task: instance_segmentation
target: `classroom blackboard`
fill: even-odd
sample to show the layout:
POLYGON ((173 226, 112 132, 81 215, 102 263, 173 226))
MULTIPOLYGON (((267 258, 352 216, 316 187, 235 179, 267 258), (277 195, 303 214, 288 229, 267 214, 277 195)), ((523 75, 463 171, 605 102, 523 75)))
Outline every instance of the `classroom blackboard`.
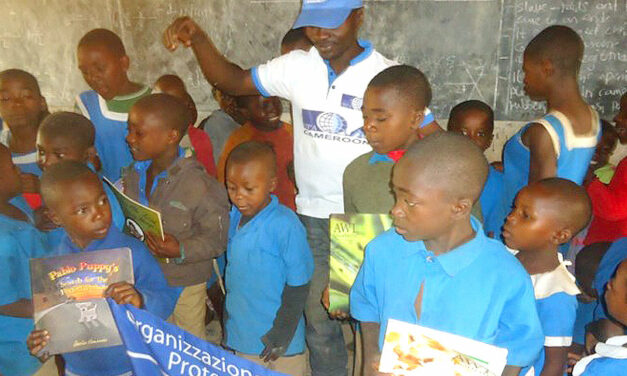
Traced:
MULTIPOLYGON (((619 97, 627 88, 627 0, 467 0, 365 0, 367 10, 362 36, 371 40, 377 49, 388 57, 419 67, 427 74, 433 86, 434 96, 431 107, 439 118, 445 118, 453 104, 472 98, 482 99, 494 107, 499 120, 528 120, 540 115, 544 104, 528 101, 522 89, 521 59, 525 45, 542 28, 555 23, 570 25, 581 34, 587 46, 581 73, 581 87, 586 98, 607 119, 617 112, 619 97)), ((191 15, 213 36, 218 47, 231 59, 243 67, 249 67, 267 60, 278 54, 280 38, 290 27, 298 12, 299 0, 0 0, 0 69, 19 67, 32 72, 38 77, 49 104, 52 108, 72 108, 75 95, 86 88, 75 62, 76 43, 85 32, 96 27, 110 28, 123 38, 131 61, 130 77, 138 82, 151 83, 162 73, 176 73, 184 79, 200 110, 206 111, 215 108, 210 91, 190 51, 167 52, 160 42, 165 27, 178 15, 191 15)))

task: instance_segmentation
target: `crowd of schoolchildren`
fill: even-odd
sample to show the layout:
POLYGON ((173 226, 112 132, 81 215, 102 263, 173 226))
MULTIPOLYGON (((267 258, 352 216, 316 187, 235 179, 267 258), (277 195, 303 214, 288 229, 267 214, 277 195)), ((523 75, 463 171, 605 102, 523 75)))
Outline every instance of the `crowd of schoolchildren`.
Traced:
POLYGON ((130 59, 119 36, 106 29, 93 29, 77 41, 77 64, 90 90, 77 95, 75 112, 49 112, 35 73, 12 68, 0 72, 0 114, 3 124, 0 151, 0 375, 126 376, 134 373, 123 346, 75 352, 50 357, 45 348, 51 334, 33 328, 28 259, 127 246, 132 252, 135 283, 115 283, 104 294, 118 304, 130 304, 162 318, 205 340, 207 315, 224 310, 221 345, 235 354, 289 375, 347 376, 350 361, 341 324, 347 320, 357 323, 355 374, 375 375, 388 319, 407 321, 508 349, 505 375, 627 375, 627 159, 614 166, 608 162, 618 143, 627 143, 627 93, 623 95, 613 124, 603 120, 580 93, 578 77, 585 41, 568 26, 551 25, 532 38, 523 54, 524 90, 531 100, 546 102, 546 116, 531 120, 505 143, 501 161, 489 164, 483 153, 492 145, 495 114, 488 104, 474 99, 453 106, 444 132, 429 110, 432 95, 428 77, 419 69, 384 58, 369 42, 356 37, 365 18, 362 0, 304 1, 296 23, 281 42, 281 56, 247 71, 225 59, 202 28, 187 16, 174 20, 162 37, 167 50, 190 46, 221 108, 199 122, 196 107, 181 78, 166 74, 150 85, 133 82, 128 77, 130 59), (391 213, 394 226, 366 245, 365 258, 350 293, 350 312, 328 312, 329 254, 329 217, 330 213, 391 213), (130 197, 161 212, 165 237, 148 234, 143 242, 123 233, 124 216, 104 176, 130 197), (208 298, 208 286, 224 276, 225 303, 208 298), (280 97, 290 101, 292 125, 283 121, 280 97))

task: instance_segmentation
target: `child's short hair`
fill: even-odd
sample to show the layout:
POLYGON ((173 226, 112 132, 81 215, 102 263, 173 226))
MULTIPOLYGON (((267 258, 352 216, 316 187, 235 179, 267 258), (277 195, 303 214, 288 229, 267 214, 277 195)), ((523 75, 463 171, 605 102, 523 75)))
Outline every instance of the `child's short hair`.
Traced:
POLYGON ((550 196, 551 200, 555 201, 560 211, 554 214, 566 225, 571 227, 573 237, 587 226, 592 216, 592 205, 585 188, 567 179, 555 177, 540 180, 534 184, 540 184, 550 196))
POLYGON ((581 249, 576 256, 575 263, 575 275, 577 283, 582 292, 591 297, 598 298, 594 286, 593 282, 600 263, 604 255, 612 244, 611 242, 600 242, 598 243, 590 244, 581 249))
POLYGON ((131 107, 150 112, 159 118, 166 127, 179 131, 180 137, 184 136, 187 129, 191 123, 191 115, 188 108, 183 103, 181 100, 168 94, 159 93, 157 94, 151 94, 140 99, 131 107))
POLYGON ((552 25, 543 30, 529 42, 525 50, 525 54, 531 57, 535 57, 550 60, 556 69, 565 74, 575 76, 578 74, 583 57, 584 49, 584 43, 581 37, 572 28, 562 25, 552 25))
POLYGON ((70 197, 73 195, 58 191, 60 184, 78 181, 82 179, 95 179, 99 181, 98 176, 86 164, 75 161, 62 161, 49 167, 43 171, 40 180, 40 192, 43 200, 48 207, 62 197, 70 197))
POLYGON ((62 137, 72 142, 75 147, 85 149, 94 146, 95 136, 95 129, 91 121, 81 114, 71 112, 61 111, 52 114, 46 117, 40 126, 38 132, 43 135, 57 137, 62 137))
POLYGON ((41 96, 41 92, 40 87, 36 78, 31 74, 23 70, 13 68, 15 69, 8 69, 0 72, 0 80, 11 78, 16 78, 25 81, 35 89, 37 94, 41 96))
POLYGON ((265 142, 253 141, 247 141, 237 146, 230 152, 226 164, 227 166, 232 163, 242 164, 247 163, 252 161, 265 160, 272 175, 276 175, 276 154, 271 144, 265 142))
POLYGON ((290 29, 284 36, 281 41, 281 53, 283 54, 288 53, 296 49, 304 49, 313 45, 307 36, 304 28, 298 28, 296 29, 290 29))
POLYGON ((494 127, 494 113, 492 109, 489 105, 482 101, 478 100, 469 100, 460 103, 454 106, 451 110, 449 115, 448 126, 456 124, 459 117, 463 115, 467 111, 472 110, 476 110, 484 113, 488 118, 489 124, 492 131, 494 127))
POLYGON ((439 132, 428 136, 419 142, 415 142, 409 148, 401 160, 408 160, 421 166, 422 173, 427 174, 429 180, 438 186, 451 197, 459 198, 468 197, 475 201, 479 198, 488 174, 488 163, 481 149, 477 146, 467 137, 455 133, 445 132, 439 132))
POLYGON ((414 67, 407 65, 398 65, 387 68, 376 75, 369 83, 367 87, 386 87, 393 88, 404 98, 408 98, 410 103, 418 108, 424 108, 429 105, 432 97, 431 87, 427 78, 424 73, 414 67))
POLYGON ((104 46, 117 57, 121 57, 126 55, 125 47, 121 39, 117 34, 110 30, 102 28, 94 29, 88 32, 79 40, 78 47, 97 46, 104 46))

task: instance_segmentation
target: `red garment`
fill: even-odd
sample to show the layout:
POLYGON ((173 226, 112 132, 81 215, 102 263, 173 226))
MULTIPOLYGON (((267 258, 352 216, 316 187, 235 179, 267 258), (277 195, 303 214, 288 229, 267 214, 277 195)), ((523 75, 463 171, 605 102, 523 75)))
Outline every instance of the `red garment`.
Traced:
POLYGON ((407 150, 405 149, 400 149, 392 151, 388 153, 387 152, 387 156, 392 159, 395 163, 399 161, 402 156, 404 155, 407 150))
POLYGON ((238 145, 247 141, 256 141, 269 143, 273 146, 277 159, 277 174, 278 182, 276 190, 273 192, 278 198, 280 203, 296 211, 295 200, 295 187, 288 175, 288 166, 293 160, 293 136, 292 125, 287 123, 282 123, 282 126, 276 130, 268 132, 259 130, 253 126, 249 121, 239 128, 233 131, 226 142, 218 163, 218 180, 225 183, 225 170, 226 160, 231 151, 238 145))
POLYGON ((204 166, 208 174, 214 177, 217 177, 217 172, 214 160, 212 144, 208 134, 202 130, 190 125, 188 129, 188 136, 197 160, 204 166))
POLYGON ((619 238, 627 236, 627 158, 624 158, 617 166, 614 176, 608 185, 605 185, 596 178, 588 185, 587 191, 592 202, 593 212, 594 215, 584 243, 586 245, 600 242, 613 241, 619 238))
POLYGON ((24 198, 27 203, 31 208, 31 209, 35 210, 42 206, 42 199, 40 194, 36 193, 22 193, 23 198, 24 198))

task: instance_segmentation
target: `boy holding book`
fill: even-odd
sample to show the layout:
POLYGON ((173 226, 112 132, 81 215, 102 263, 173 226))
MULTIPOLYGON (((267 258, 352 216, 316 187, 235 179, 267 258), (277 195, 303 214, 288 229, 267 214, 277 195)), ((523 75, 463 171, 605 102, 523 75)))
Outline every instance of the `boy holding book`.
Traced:
POLYGON ((160 212, 164 230, 164 240, 147 233, 147 246, 160 260, 160 265, 170 285, 179 287, 182 291, 171 319, 173 323, 201 339, 205 339, 206 281, 210 278, 212 270, 212 259, 225 251, 227 239, 229 203, 225 190, 215 179, 207 174, 204 167, 194 158, 186 158, 179 144, 189 125, 189 111, 181 101, 167 94, 153 94, 139 100, 131 109, 129 116, 127 141, 135 162, 124 170, 122 180, 124 191, 129 197, 160 212))
MULTIPOLYGON (((131 249, 135 283, 120 282, 109 285, 104 295, 111 298, 118 304, 131 304, 138 308, 145 309, 155 315, 165 319, 172 313, 179 292, 168 285, 157 263, 143 243, 120 232, 112 223, 110 207, 100 178, 83 163, 72 161, 64 161, 47 168, 42 175, 41 184, 42 197, 54 222, 65 229, 66 234, 57 250, 57 254, 85 252, 126 247, 131 249)), ((124 347, 119 346, 81 351, 63 354, 67 374, 82 376, 117 376, 132 372, 131 364, 124 347)), ((49 333, 44 329, 35 330, 28 336, 27 345, 32 355, 44 360, 49 357, 44 348, 50 339, 49 333)))
POLYGON ((364 375, 377 375, 376 365, 382 347, 388 319, 392 318, 444 331, 508 349, 507 365, 503 375, 517 375, 521 368, 531 364, 541 349, 543 336, 535 305, 532 285, 528 275, 517 260, 507 252, 502 244, 487 237, 478 221, 471 217, 471 209, 479 197, 488 173, 488 164, 481 150, 466 137, 445 132, 429 136, 411 146, 395 166, 392 175, 392 188, 395 195, 395 204, 392 210, 394 227, 374 239, 366 247, 365 258, 350 293, 350 314, 361 322, 364 351, 364 375))

